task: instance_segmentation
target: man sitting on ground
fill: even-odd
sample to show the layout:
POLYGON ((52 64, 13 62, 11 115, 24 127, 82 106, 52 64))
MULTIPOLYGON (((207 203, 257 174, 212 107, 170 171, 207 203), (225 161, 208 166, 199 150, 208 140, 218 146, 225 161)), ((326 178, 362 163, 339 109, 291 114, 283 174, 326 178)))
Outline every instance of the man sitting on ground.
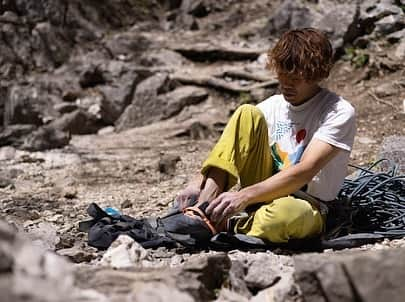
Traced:
POLYGON ((233 227, 233 231, 257 237, 275 243, 283 243, 293 239, 303 239, 320 235, 325 227, 325 216, 321 211, 318 200, 326 204, 335 198, 344 180, 355 133, 355 113, 353 107, 343 98, 320 86, 320 81, 328 77, 333 64, 333 51, 330 43, 324 33, 312 28, 286 31, 268 54, 268 67, 276 73, 280 84, 281 94, 272 96, 256 106, 248 105, 241 105, 230 119, 219 140, 203 164, 200 175, 178 194, 177 200, 183 208, 191 196, 198 195, 197 205, 208 202, 205 212, 218 231, 223 231, 226 219, 246 209, 249 215, 238 220, 233 227), (227 192, 239 181, 241 188, 238 192, 227 192))

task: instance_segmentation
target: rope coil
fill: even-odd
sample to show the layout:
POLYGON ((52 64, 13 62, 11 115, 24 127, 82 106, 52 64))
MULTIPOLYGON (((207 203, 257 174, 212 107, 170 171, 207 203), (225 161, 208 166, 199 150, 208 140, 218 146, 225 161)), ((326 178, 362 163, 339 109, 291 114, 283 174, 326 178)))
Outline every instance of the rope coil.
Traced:
POLYGON ((368 168, 364 168, 353 165, 349 165, 357 169, 357 176, 353 178, 346 178, 338 195, 337 199, 343 210, 345 222, 341 224, 339 234, 343 231, 348 234, 359 233, 371 233, 384 235, 386 237, 401 237, 405 236, 405 175, 397 175, 398 168, 394 163, 387 159, 382 159, 372 164, 368 168), (388 171, 382 172, 374 171, 384 164, 388 166, 388 171))

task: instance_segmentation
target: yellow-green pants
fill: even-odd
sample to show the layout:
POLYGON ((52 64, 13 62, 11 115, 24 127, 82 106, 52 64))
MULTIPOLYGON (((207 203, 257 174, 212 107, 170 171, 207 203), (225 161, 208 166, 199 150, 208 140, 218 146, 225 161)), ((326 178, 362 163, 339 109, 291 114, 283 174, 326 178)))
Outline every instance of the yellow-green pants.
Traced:
MULTIPOLYGON (((273 162, 269 146, 268 129, 263 113, 257 107, 250 105, 242 105, 234 113, 224 130, 222 135, 204 163, 201 171, 205 176, 211 167, 217 167, 227 172, 228 177, 226 191, 235 185, 239 180, 242 188, 262 181, 272 176, 273 170, 273 162)), ((290 239, 299 239, 313 237, 319 235, 324 227, 324 222, 320 212, 307 201, 290 196, 272 200, 264 200, 262 205, 255 212, 251 212, 247 218, 239 220, 235 227, 235 232, 242 233, 278 243, 286 242, 290 239)))

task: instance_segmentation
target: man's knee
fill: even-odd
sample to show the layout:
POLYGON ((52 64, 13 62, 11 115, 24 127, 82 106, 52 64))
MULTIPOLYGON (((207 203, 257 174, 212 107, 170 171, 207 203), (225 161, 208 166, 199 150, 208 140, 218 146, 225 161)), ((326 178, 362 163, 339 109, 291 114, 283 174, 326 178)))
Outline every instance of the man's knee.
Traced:
POLYGON ((249 104, 244 104, 240 106, 239 106, 235 112, 235 114, 238 114, 257 117, 262 117, 263 115, 260 109, 257 107, 253 105, 249 104))
POLYGON ((276 243, 280 243, 287 242, 289 238, 288 225, 288 216, 284 215, 280 212, 275 211, 271 206, 263 206, 258 210, 257 210, 254 216, 254 220, 250 232, 247 234, 257 237, 276 243))
POLYGON ((306 232, 303 228, 306 221, 311 224, 307 219, 308 213, 312 211, 311 205, 305 201, 291 197, 284 197, 274 200, 271 204, 263 206, 256 211, 251 231, 251 235, 277 243, 287 242, 291 238, 298 238, 305 237, 306 232))

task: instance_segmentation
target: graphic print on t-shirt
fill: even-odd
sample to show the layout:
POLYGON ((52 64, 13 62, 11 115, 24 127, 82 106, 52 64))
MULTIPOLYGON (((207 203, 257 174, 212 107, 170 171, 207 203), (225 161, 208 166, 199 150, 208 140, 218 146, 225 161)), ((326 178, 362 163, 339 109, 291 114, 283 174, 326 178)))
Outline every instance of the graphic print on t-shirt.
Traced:
POLYGON ((271 136, 273 143, 271 147, 272 156, 274 161, 274 167, 276 171, 279 171, 290 166, 295 164, 299 162, 306 146, 304 144, 304 140, 308 132, 304 128, 297 131, 293 123, 289 122, 280 122, 280 121, 275 124, 275 130, 271 136))

